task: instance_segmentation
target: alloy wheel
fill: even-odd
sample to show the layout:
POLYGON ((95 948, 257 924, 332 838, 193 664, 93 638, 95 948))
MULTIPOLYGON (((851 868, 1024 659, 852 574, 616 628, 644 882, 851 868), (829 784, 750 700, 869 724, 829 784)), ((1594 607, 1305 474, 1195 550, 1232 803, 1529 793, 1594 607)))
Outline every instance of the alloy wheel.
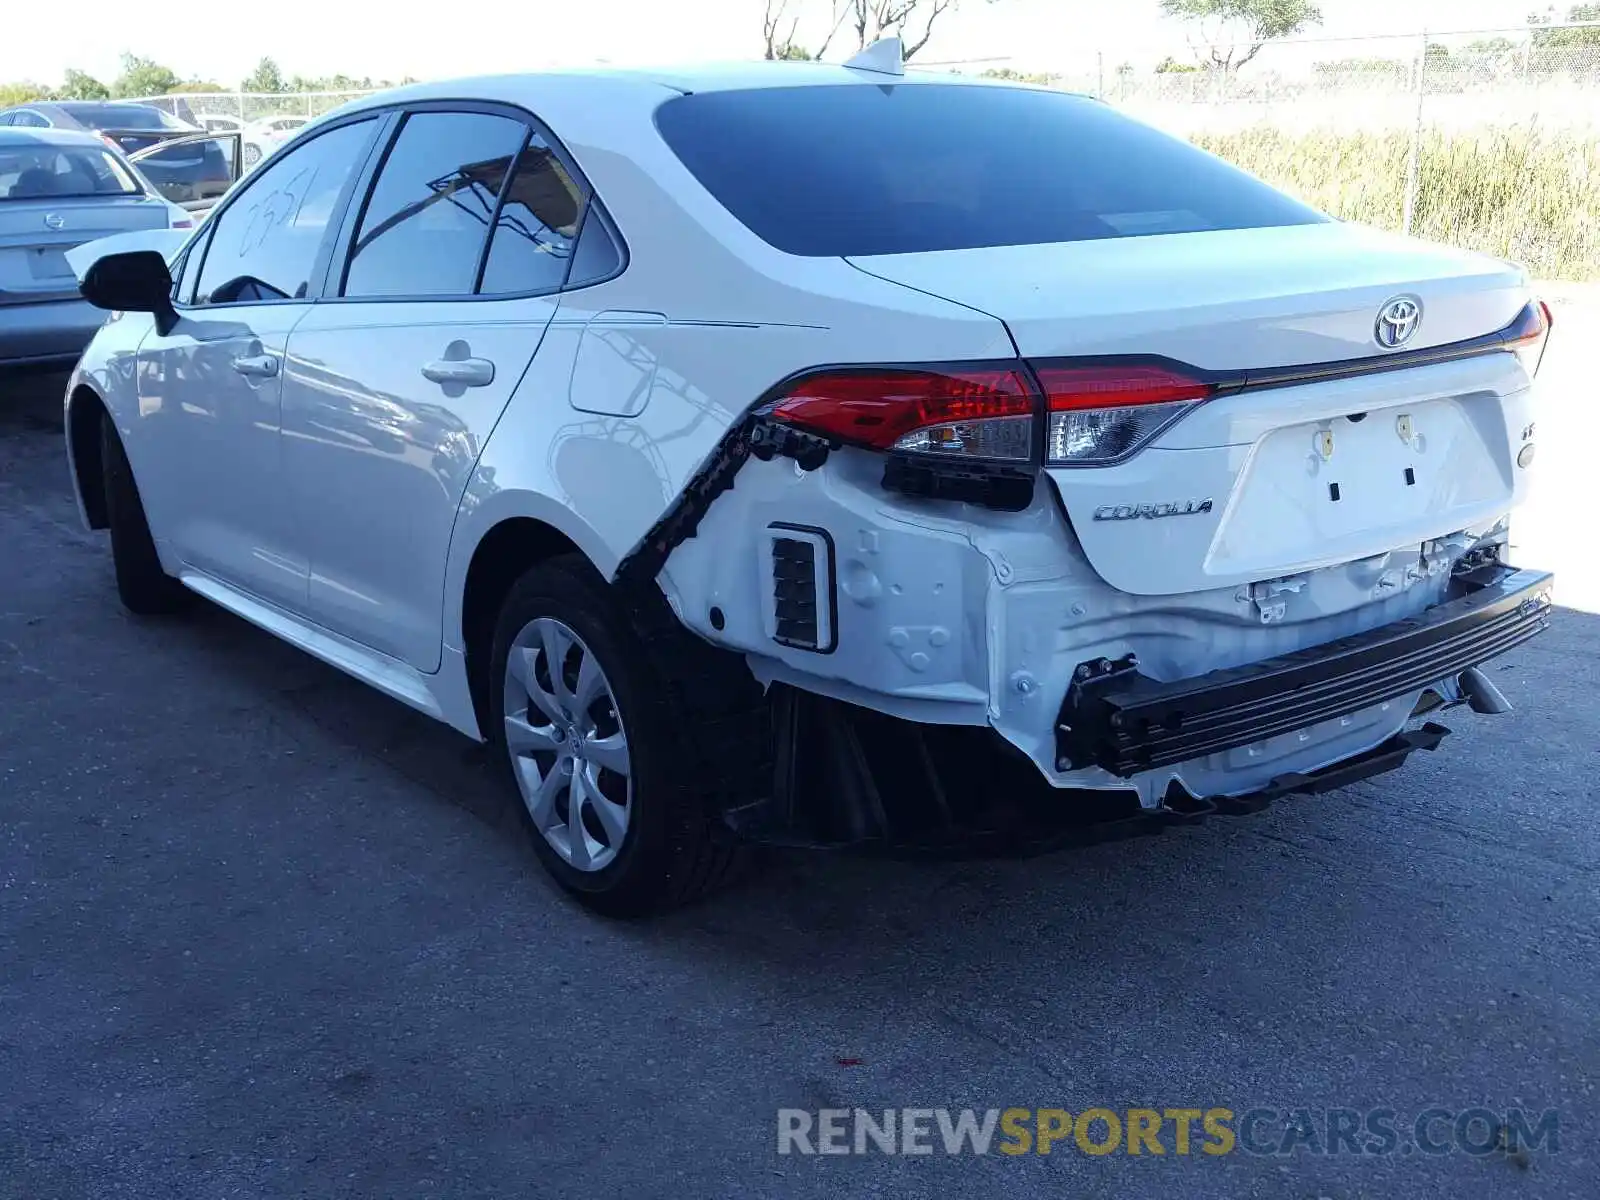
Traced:
POLYGON ((611 684, 594 653, 574 630, 559 620, 542 616, 526 624, 513 641, 507 658, 504 683, 504 739, 521 795, 536 828, 561 859, 579 871, 594 872, 608 867, 622 847, 632 812, 631 763, 626 733, 611 684))

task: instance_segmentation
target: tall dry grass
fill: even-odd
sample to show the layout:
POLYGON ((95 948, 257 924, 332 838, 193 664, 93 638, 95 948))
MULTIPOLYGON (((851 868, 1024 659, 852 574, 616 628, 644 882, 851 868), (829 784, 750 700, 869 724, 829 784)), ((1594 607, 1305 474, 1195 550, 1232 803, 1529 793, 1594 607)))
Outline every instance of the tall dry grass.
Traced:
MULTIPOLYGON (((1547 131, 1523 127, 1486 127, 1470 134, 1426 130, 1421 146, 1414 234, 1517 260, 1537 278, 1575 280, 1600 278, 1600 138, 1569 130, 1547 131)), ((1346 134, 1328 131, 1293 134, 1263 126, 1232 134, 1195 136, 1197 143, 1335 216, 1397 230, 1402 224, 1411 136, 1404 132, 1346 134)))

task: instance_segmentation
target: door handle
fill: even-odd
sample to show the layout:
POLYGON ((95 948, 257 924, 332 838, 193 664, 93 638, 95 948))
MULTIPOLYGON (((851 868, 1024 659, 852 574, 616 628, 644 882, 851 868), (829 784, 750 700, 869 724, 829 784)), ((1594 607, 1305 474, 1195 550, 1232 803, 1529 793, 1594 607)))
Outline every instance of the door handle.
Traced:
POLYGON ((490 385, 495 377, 495 366, 490 360, 479 358, 442 359, 429 362, 421 368, 422 375, 433 382, 441 384, 455 384, 470 387, 480 387, 490 385))
POLYGON ((240 357, 233 360, 233 369, 242 376, 268 378, 278 375, 279 359, 273 354, 260 354, 262 355, 240 357))

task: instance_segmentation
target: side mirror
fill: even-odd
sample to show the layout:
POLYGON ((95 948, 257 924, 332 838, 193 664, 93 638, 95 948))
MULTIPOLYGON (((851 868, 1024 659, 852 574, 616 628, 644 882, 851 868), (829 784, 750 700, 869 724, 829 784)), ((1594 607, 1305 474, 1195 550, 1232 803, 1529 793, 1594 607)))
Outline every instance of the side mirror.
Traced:
POLYGON ((112 311, 147 312, 156 315, 158 330, 165 336, 177 320, 171 297, 173 284, 167 262, 161 253, 153 250, 139 250, 107 255, 96 260, 85 273, 79 291, 95 307, 112 311))

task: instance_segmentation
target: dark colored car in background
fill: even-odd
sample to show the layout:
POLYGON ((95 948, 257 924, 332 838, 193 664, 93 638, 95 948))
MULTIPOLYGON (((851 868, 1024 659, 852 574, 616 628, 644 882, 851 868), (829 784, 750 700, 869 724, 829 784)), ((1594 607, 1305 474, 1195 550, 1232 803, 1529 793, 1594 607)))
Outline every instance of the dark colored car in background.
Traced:
POLYGON ((0 111, 0 128, 47 128, 91 132, 135 159, 144 175, 168 199, 184 205, 201 205, 220 199, 237 176, 237 141, 227 134, 206 136, 205 132, 149 104, 123 101, 35 101, 0 111))

